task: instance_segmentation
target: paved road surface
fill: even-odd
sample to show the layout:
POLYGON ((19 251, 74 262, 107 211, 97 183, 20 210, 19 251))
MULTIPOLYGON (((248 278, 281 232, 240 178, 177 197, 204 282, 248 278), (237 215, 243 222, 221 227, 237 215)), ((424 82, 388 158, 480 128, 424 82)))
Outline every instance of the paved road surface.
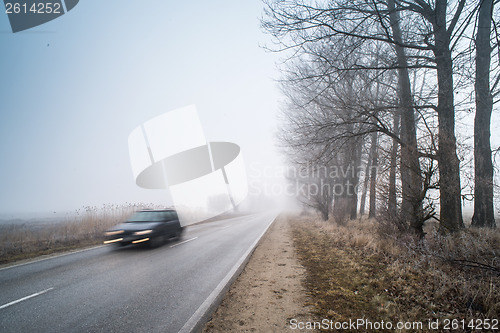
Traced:
POLYGON ((188 227, 182 240, 168 243, 156 249, 128 248, 116 249, 112 246, 104 246, 13 267, 0 269, 0 332, 176 332, 189 326, 214 295, 214 290, 219 288, 230 272, 276 217, 276 213, 262 213, 192 226, 188 227))

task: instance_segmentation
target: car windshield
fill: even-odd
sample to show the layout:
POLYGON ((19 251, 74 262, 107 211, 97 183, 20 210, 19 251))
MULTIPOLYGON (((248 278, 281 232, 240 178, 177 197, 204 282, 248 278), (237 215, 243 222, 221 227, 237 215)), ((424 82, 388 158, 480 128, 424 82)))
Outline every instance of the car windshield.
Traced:
POLYGON ((173 211, 158 211, 154 212, 154 211, 149 212, 141 211, 142 212, 137 212, 135 213, 126 221, 127 223, 132 222, 155 222, 170 221, 176 219, 177 217, 176 213, 173 211))

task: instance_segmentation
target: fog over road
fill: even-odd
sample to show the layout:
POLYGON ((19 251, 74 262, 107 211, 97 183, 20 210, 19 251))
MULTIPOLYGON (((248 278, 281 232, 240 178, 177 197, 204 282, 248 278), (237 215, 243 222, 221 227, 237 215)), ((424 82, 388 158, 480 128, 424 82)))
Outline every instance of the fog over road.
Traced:
POLYGON ((244 256, 274 220, 277 212, 250 215, 187 227, 183 240, 167 243, 159 248, 151 249, 128 247, 116 250, 113 246, 104 246, 21 265, 0 269, 0 332, 108 332, 112 331, 173 332, 189 329, 206 306, 239 264, 244 256))

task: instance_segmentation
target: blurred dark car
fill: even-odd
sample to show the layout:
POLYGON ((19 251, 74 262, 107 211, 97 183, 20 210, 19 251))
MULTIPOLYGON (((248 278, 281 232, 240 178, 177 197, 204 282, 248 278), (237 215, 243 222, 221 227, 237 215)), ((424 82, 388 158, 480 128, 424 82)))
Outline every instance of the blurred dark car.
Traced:
POLYGON ((105 232, 105 239, 104 244, 115 244, 119 245, 140 244, 142 243, 147 244, 151 247, 156 247, 170 239, 180 239, 184 230, 180 223, 176 210, 168 209, 170 210, 143 210, 135 212, 128 220, 120 224, 105 232))

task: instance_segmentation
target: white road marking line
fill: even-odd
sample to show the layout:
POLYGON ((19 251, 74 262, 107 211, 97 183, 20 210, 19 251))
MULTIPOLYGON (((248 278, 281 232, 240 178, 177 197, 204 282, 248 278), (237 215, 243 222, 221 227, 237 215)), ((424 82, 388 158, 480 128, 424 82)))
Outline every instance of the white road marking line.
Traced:
POLYGON ((226 229, 232 227, 232 225, 228 225, 230 226, 225 226, 220 229, 226 229))
POLYGON ((18 303, 29 299, 43 294, 55 288, 49 288, 47 289, 42 291, 19 299, 3 305, 1 307, 0 305, 0 310, 6 308, 10 306, 18 303))
MULTIPOLYGON (((178 333, 190 333, 194 331, 209 311, 211 306, 218 305, 222 299, 223 294, 229 289, 230 283, 236 279, 238 274, 242 271, 259 242, 271 225, 277 217, 277 215, 275 215, 262 232, 242 256, 230 270, 227 274, 189 319, 179 331, 178 333)), ((204 319, 208 321, 208 317, 204 319)))
POLYGON ((169 246, 172 248, 179 245, 189 242, 198 238, 199 237, 195 237, 190 239, 189 239, 176 244, 169 246))

